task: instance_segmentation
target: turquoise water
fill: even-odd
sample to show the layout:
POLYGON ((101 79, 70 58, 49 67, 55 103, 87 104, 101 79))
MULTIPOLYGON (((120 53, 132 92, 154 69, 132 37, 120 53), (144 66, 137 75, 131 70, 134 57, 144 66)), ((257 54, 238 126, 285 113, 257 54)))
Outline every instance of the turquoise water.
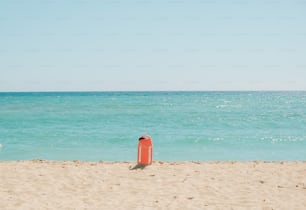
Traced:
POLYGON ((306 92, 64 92, 48 93, 0 93, 0 160, 24 160, 29 159, 111 161, 136 161, 138 137, 146 132, 152 136, 154 147, 154 159, 171 161, 190 160, 306 160, 306 92))

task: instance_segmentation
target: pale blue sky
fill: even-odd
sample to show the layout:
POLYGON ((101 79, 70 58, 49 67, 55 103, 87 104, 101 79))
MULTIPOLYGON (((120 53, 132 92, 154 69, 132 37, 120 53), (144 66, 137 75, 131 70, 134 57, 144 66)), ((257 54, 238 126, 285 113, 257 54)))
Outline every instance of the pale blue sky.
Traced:
POLYGON ((65 0, 1 0, 0 5, 0 91, 97 91, 120 90, 306 90, 306 0, 194 0, 65 0))

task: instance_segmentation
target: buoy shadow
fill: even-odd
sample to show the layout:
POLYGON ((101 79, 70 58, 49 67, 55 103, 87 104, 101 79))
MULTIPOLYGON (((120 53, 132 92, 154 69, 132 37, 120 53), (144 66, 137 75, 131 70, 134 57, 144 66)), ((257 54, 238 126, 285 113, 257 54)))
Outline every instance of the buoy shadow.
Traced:
POLYGON ((130 170, 136 170, 141 169, 142 170, 149 165, 140 164, 135 165, 134 167, 130 167, 130 170))

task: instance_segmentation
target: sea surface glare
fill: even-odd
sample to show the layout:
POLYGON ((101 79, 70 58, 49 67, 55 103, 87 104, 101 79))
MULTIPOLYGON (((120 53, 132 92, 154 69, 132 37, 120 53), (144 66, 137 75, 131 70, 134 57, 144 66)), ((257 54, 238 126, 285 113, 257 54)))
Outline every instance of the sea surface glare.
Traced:
POLYGON ((269 161, 280 160, 306 160, 306 92, 56 92, 40 93, 31 92, 27 93, 0 93, 0 160, 26 160, 30 159, 112 161, 136 161, 138 138, 141 134, 147 133, 151 135, 153 140, 153 159, 169 161, 194 160, 265 160, 269 161))

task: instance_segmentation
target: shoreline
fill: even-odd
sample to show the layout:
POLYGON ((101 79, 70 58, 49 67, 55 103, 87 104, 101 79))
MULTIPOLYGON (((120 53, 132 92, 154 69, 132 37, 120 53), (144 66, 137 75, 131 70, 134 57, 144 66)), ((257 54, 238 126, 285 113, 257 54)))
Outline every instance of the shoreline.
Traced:
MULTIPOLYGON (((306 160, 176 160, 154 160, 152 161, 152 165, 147 165, 149 166, 147 167, 155 165, 154 164, 174 163, 178 164, 187 163, 193 163, 197 164, 210 163, 281 163, 279 164, 287 163, 305 163, 306 165, 306 160)), ((69 163, 67 162, 74 163, 107 163, 105 164, 122 163, 137 164, 137 162, 133 160, 122 161, 120 160, 111 161, 107 160, 96 160, 98 161, 92 160, 63 160, 41 159, 28 159, 26 160, 0 160, 0 164, 3 163, 18 163, 23 162, 44 163, 69 163)))
POLYGON ((117 162, 101 161, 97 162, 79 161, 20 160, 18 161, 0 161, 0 209, 144 209, 267 209, 306 209, 306 161, 197 161, 178 161, 174 162, 164 161, 153 161, 152 165, 142 169, 130 170, 137 164, 133 162, 117 162))

